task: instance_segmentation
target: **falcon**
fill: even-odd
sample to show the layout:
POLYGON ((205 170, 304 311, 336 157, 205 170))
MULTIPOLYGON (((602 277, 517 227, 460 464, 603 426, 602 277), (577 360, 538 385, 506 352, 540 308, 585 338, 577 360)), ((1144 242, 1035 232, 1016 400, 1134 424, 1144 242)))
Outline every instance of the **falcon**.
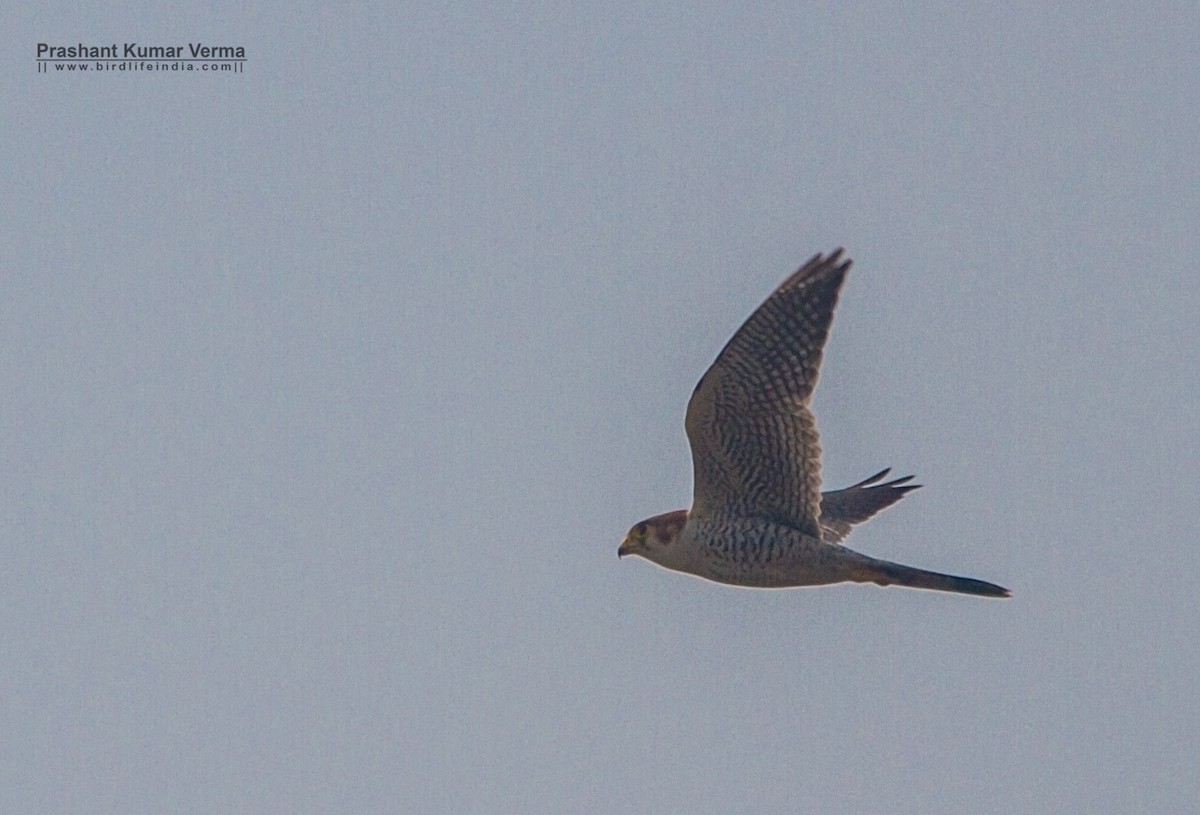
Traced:
POLYGON ((845 489, 821 493, 819 437, 810 404, 838 296, 851 262, 840 248, 828 255, 818 254, 785 280, 735 333, 696 386, 687 407, 685 424, 693 458, 694 492, 691 510, 678 510, 648 518, 632 527, 619 546, 618 556, 637 555, 665 568, 730 585, 757 588, 785 588, 852 582, 900 586, 998 598, 1010 597, 1008 589, 985 581, 943 574, 873 558, 842 546, 852 528, 917 488, 909 476, 884 482, 888 469, 845 489))

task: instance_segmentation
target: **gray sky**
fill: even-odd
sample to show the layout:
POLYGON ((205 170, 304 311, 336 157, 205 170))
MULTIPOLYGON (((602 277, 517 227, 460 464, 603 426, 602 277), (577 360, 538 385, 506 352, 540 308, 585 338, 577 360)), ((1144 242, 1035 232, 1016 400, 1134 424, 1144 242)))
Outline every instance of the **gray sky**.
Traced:
POLYGON ((329 9, 303 3, 191 12, 125 3, 92 10, 44 4, 16 9, 6 30, 0 240, 0 451, 0 649, 0 812, 1181 812, 1199 808, 1200 701, 1198 438, 1200 148, 1195 4, 1021 4, 968 11, 964 3, 717 6, 550 4, 445 11, 440 4, 329 9), (866 553, 1011 586, 1010 602, 857 585, 770 593, 730 589, 615 557, 619 537, 641 517, 688 505, 691 474, 682 416, 692 386, 730 334, 782 278, 812 254, 844 244, 853 258, 815 400, 832 488, 891 466, 927 485, 849 539, 866 553), (197 43, 246 47, 245 74, 36 73, 36 44, 197 43))

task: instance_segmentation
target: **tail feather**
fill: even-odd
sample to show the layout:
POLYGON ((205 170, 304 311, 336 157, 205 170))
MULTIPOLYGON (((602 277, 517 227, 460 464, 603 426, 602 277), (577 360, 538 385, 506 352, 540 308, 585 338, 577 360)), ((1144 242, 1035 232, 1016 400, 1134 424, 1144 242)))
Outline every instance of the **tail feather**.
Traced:
POLYGON ((853 579, 859 582, 873 582, 882 586, 893 585, 995 598, 1009 598, 1011 594, 1009 590, 998 585, 971 578, 943 574, 906 566, 885 561, 873 560, 869 567, 864 568, 853 579))

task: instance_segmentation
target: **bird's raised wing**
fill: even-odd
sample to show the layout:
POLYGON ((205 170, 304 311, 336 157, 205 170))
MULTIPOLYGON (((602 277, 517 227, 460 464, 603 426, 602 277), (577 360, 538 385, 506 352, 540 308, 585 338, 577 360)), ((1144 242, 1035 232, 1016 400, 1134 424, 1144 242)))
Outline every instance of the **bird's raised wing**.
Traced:
POLYGON ((809 406, 838 295, 851 261, 841 259, 841 248, 827 256, 817 255, 786 279, 735 333, 697 385, 687 408, 686 428, 692 450, 694 473, 693 514, 757 516, 794 527, 821 539, 820 449, 815 420, 809 406))
POLYGON ((850 532, 853 526, 865 521, 877 513, 898 501, 908 492, 920 488, 919 484, 907 484, 914 476, 908 476, 876 484, 891 471, 889 467, 856 484, 840 490, 822 493, 821 500, 820 523, 823 540, 828 543, 840 543, 850 532))

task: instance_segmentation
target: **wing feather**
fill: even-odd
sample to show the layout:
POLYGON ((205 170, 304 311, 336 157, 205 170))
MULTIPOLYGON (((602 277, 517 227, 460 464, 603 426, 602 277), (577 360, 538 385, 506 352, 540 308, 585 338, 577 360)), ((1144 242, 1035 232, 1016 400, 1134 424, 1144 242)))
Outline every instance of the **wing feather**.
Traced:
POLYGON ((880 511, 899 501, 908 492, 920 488, 919 484, 909 484, 913 476, 902 477, 883 483, 877 483, 891 471, 889 467, 858 483, 844 489, 822 493, 820 520, 822 539, 829 543, 840 543, 850 532, 852 527, 867 520, 880 511))
POLYGON ((827 256, 817 255, 786 279, 734 334, 697 385, 687 408, 686 427, 693 455, 694 491, 692 513, 715 515, 726 514, 766 517, 821 538, 820 448, 815 419, 809 407, 838 295, 851 261, 841 259, 841 248, 827 256))

